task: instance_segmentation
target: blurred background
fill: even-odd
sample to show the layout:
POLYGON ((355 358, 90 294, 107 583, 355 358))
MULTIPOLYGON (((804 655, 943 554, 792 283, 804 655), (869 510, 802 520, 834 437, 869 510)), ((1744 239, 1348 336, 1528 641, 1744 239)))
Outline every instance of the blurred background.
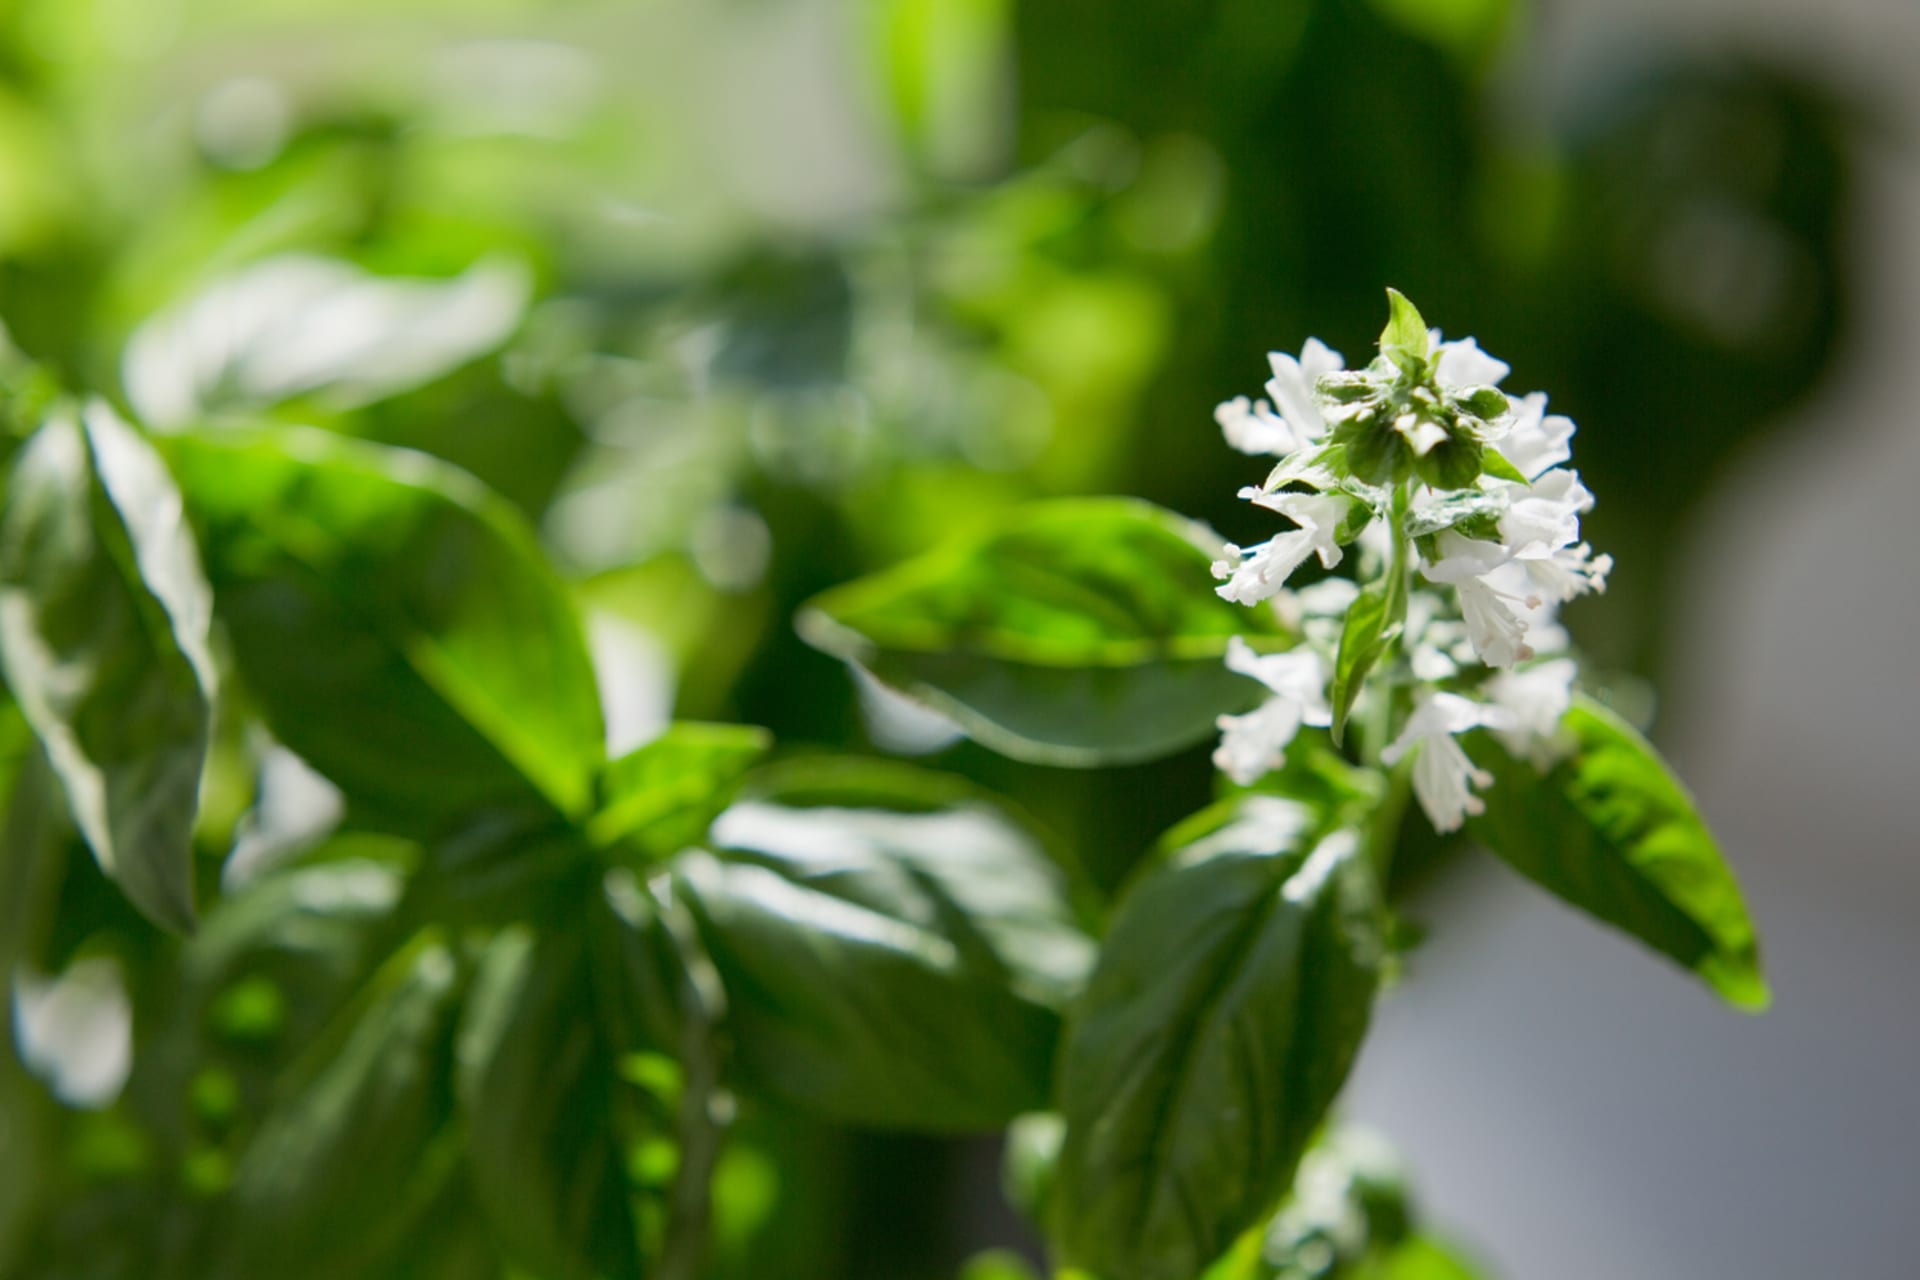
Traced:
MULTIPOLYGON (((1260 524, 1232 496, 1261 470, 1219 442, 1211 406, 1260 386, 1267 352, 1318 335, 1353 358, 1371 345, 1392 283, 1452 336, 1473 334, 1581 425, 1576 462, 1600 501, 1586 534, 1619 562, 1607 596, 1571 611, 1577 639, 1676 756, 1751 891, 1778 997, 1770 1015, 1746 1020, 1467 850, 1405 857, 1407 912, 1432 928, 1364 1054, 1349 1110, 1402 1146, 1431 1218, 1501 1276, 1582 1280, 1911 1276, 1920 1202, 1918 932, 1920 681, 1908 660, 1920 628, 1916 326, 1920 287, 1920 11, 1900 0, 650 0, 13 0, 0 6, 0 362, 12 405, 40 394, 29 361, 157 426, 230 415, 298 420, 451 458, 521 506, 577 589, 627 743, 675 716, 764 723, 784 740, 919 755, 1015 796, 1103 890, 1210 791, 1206 751, 1138 769, 1070 773, 1002 762, 884 698, 794 637, 801 600, 1044 494, 1137 493, 1248 539, 1260 524)), ((177 1061, 214 1061, 241 1096, 269 1084, 310 1028, 284 989, 238 981, 186 1032, 169 995, 189 957, 138 920, 80 857, 51 886, 53 928, 25 941, 14 1022, 27 1064, 0 1068, 0 1271, 16 1276, 146 1276, 176 1214, 223 1178, 217 1101, 177 1061)), ((849 1133, 773 1112, 750 1117, 726 1178, 718 1276, 944 1278, 976 1248, 1031 1243, 997 1197, 993 1146, 849 1133)), ((202 879, 232 886, 315 837, 261 821, 266 772, 211 789, 202 879)))

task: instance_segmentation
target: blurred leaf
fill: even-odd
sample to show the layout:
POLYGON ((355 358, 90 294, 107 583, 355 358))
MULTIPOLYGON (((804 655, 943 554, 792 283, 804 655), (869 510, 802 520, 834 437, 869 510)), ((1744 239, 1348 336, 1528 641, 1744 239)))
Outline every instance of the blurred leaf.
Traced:
POLYGON ((107 875, 156 923, 187 930, 194 920, 191 838, 208 747, 213 668, 207 649, 211 602, 180 515, 180 496, 145 442, 103 408, 92 408, 82 424, 64 416, 50 421, 27 447, 13 475, 0 528, 0 653, 13 694, 45 747, 81 832, 107 875))
POLYGON ((726 857, 693 856, 680 863, 675 882, 725 983, 736 1064, 751 1085, 853 1125, 942 1131, 987 1130, 1046 1103, 1059 1004, 1084 974, 1091 947, 1071 918, 1057 873, 1030 836, 997 811, 973 802, 922 813, 830 807, 800 808, 750 799, 723 813, 712 833, 726 857))
POLYGON ((591 662, 572 606, 516 512, 460 471, 417 454, 351 442, 321 431, 222 432, 169 438, 166 445, 204 540, 221 616, 233 638, 236 662, 279 739, 395 832, 430 835, 457 819, 494 806, 583 817, 604 755, 604 734, 591 662))
POLYGON ((1055 1111, 1030 1113, 1017 1117, 1007 1129, 1002 1162, 1002 1186, 1008 1201, 1032 1223, 1043 1226, 1050 1216, 1048 1208, 1065 1130, 1065 1120, 1055 1111))
POLYGON ((1226 801, 1169 834, 1158 861, 1122 899, 1088 989, 1072 1012, 1061 1068, 1061 1104, 1068 1126, 1054 1190, 1054 1238, 1064 1257, 1107 1280, 1191 1280, 1273 1207, 1347 1073, 1368 1021, 1384 948, 1378 890, 1357 838, 1343 829, 1312 842, 1320 818, 1302 806, 1266 795, 1226 801))
POLYGON ((523 928, 502 933, 488 948, 467 1003, 458 1043, 458 1091, 468 1133, 468 1168, 479 1200, 505 1248, 535 1273, 550 1280, 639 1275, 638 1237, 626 1186, 621 1135, 613 1124, 614 1056, 597 1029, 583 948, 577 938, 561 935, 536 939, 523 928))
POLYGON ((1218 714, 1246 710, 1259 697, 1259 686, 1223 667, 1227 641, 1235 634, 1281 635, 1270 614, 1235 607, 1213 594, 1209 566, 1220 544, 1205 528, 1146 503, 1125 499, 1071 499, 1030 505, 989 533, 821 595, 800 616, 801 634, 816 647, 869 668, 880 680, 954 718, 984 745, 1018 759, 1073 766, 1140 761, 1169 753, 1211 734, 1218 714))
POLYGON ((460 980, 453 954, 434 933, 423 933, 385 964, 356 1002, 312 1048, 285 1082, 282 1100, 260 1125, 236 1168, 227 1240, 237 1276, 331 1277, 354 1274, 393 1245, 430 1199, 447 1167, 433 1145, 451 1108, 448 1075, 451 1033, 460 980))
POLYGON ((1473 756, 1496 777, 1485 793, 1487 812, 1469 820, 1469 832, 1518 870, 1567 901, 1631 935, 1698 974, 1733 1006, 1754 1011, 1765 1009, 1771 997, 1760 967, 1757 936, 1735 879, 1687 791, 1649 742, 1599 704, 1581 697, 1561 724, 1571 743, 1571 753, 1542 778, 1532 765, 1512 758, 1484 734, 1475 735, 1473 756))
POLYGON ((711 822, 730 802, 735 785, 772 745, 767 731, 750 726, 682 722, 671 725, 663 735, 605 766, 601 781, 602 806, 588 824, 588 836, 601 847, 623 840, 632 842, 649 858, 663 858, 701 840, 711 822))
POLYGON ((252 411, 318 391, 340 405, 364 404, 427 383, 505 342, 520 320, 530 289, 525 268, 509 260, 482 262, 458 278, 445 281, 386 278, 370 275, 343 261, 291 253, 251 265, 140 327, 129 343, 123 372, 129 399, 141 416, 156 427, 177 428, 211 413, 252 411))
POLYGON ((1441 1242, 1430 1237, 1415 1237, 1386 1256, 1361 1267, 1354 1280, 1480 1280, 1484 1273, 1441 1242))
POLYGON ((1039 1273, 1023 1258, 1009 1251, 992 1250, 973 1256, 962 1266, 958 1280, 1040 1280, 1039 1273))

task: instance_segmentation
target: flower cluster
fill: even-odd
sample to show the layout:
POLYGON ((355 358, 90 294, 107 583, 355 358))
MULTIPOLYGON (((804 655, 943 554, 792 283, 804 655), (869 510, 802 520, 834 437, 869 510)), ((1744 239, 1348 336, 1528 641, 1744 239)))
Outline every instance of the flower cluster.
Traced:
POLYGON ((1543 394, 1514 397, 1500 389, 1510 369, 1470 338, 1444 342, 1403 296, 1389 290, 1391 315, 1376 359, 1360 370, 1315 339, 1297 357, 1273 352, 1265 399, 1238 397, 1219 406, 1215 418, 1232 448, 1279 459, 1264 485, 1242 489, 1241 496, 1293 525, 1256 547, 1229 546, 1214 568, 1219 596, 1239 604, 1277 609, 1302 641, 1284 653, 1257 653, 1242 640, 1229 647, 1228 666, 1263 683, 1271 696, 1252 713, 1223 717, 1215 764, 1238 783, 1249 784, 1283 763, 1285 750, 1302 726, 1329 726, 1338 740, 1350 715, 1379 730, 1371 747, 1385 766, 1410 757, 1413 791, 1437 830, 1452 831, 1485 806, 1476 792, 1492 782, 1456 739, 1484 727, 1513 755, 1549 766, 1576 670, 1556 616, 1560 604, 1603 587, 1612 562, 1580 540, 1580 519, 1594 499, 1568 464, 1574 423, 1550 412, 1543 394), (1357 562, 1356 581, 1330 577, 1295 591, 1287 584, 1310 559, 1329 569, 1357 562))

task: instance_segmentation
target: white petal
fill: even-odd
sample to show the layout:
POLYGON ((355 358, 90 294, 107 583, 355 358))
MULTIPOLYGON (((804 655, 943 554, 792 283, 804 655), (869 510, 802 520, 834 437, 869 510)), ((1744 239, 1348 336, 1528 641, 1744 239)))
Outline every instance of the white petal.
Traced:
POLYGON ((1431 335, 1439 351, 1435 374, 1442 383, 1457 387, 1478 386, 1496 386, 1510 371, 1510 365, 1483 352, 1474 338, 1470 337, 1450 342, 1441 342, 1437 330, 1431 335))
POLYGON ((1542 768, 1551 763, 1554 753, 1554 738, 1561 720, 1571 704, 1571 687, 1577 671, 1572 659, 1561 658, 1521 670, 1504 671, 1486 683, 1485 692, 1504 713, 1503 725, 1494 732, 1512 754, 1533 761, 1542 768))
POLYGON ((1281 534, 1254 548, 1245 550, 1229 545, 1226 550, 1234 560, 1215 562, 1212 567, 1215 578, 1229 579, 1215 590, 1221 598, 1243 605, 1252 605, 1272 597, 1282 588, 1290 574, 1314 552, 1313 535, 1304 529, 1281 534))
POLYGON ((1216 767, 1239 785, 1250 785, 1266 773, 1284 764, 1284 749, 1297 733, 1301 723, 1299 706, 1286 698, 1274 698, 1252 712, 1243 715, 1218 717, 1217 724, 1222 732, 1222 739, 1212 758, 1216 767))
POLYGON ((1536 391, 1517 401, 1511 427, 1499 443, 1500 452, 1523 474, 1531 479, 1571 457, 1569 442, 1575 431, 1575 424, 1563 415, 1546 415, 1547 396, 1536 391))
POLYGON ((1318 439, 1326 433, 1326 425, 1314 395, 1314 382, 1318 374, 1304 367, 1301 361, 1283 352, 1270 352, 1269 361, 1273 375, 1264 385, 1269 397, 1298 437, 1310 442, 1318 439))
POLYGON ((1466 578, 1455 585, 1468 636, 1476 653, 1485 664, 1492 667, 1507 667, 1533 654, 1526 642, 1526 623, 1511 607, 1515 599, 1496 591, 1482 578, 1466 578))
POLYGON ((1251 401, 1244 395, 1218 405, 1213 415, 1229 446, 1245 454, 1283 456, 1299 449, 1303 443, 1284 420, 1275 414, 1265 400, 1251 401))

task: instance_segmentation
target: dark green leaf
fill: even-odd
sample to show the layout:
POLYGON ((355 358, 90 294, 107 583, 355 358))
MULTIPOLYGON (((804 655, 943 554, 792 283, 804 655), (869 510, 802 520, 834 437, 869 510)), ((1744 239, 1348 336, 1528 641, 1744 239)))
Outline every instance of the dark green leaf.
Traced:
POLYGON ((1108 1280, 1192 1280, 1275 1205, 1343 1080, 1367 1025, 1383 953, 1380 896, 1358 840, 1346 829, 1312 840, 1320 820, 1306 807, 1271 796, 1247 795, 1224 803, 1172 834, 1181 840, 1124 897, 1087 991, 1073 1012, 1063 1056, 1061 1100, 1068 1127, 1054 1190, 1055 1239, 1068 1260, 1108 1280))
POLYGON ((852 1124, 942 1131, 987 1129, 1046 1104, 1059 1005, 1081 982, 1092 948, 1071 918, 1058 875, 1032 838, 995 809, 969 802, 926 813, 786 805, 750 799, 723 813, 712 834, 731 854, 683 859, 675 880, 726 987, 736 1063, 751 1085, 852 1124))
POLYGON ((518 928, 499 935, 485 954, 464 1014, 458 1045, 458 1093, 468 1132, 468 1167, 477 1197, 504 1247, 537 1275, 553 1279, 636 1276, 640 1269, 636 1229, 626 1183, 622 1145, 613 1118, 614 1054, 597 1029, 584 950, 578 937, 551 934, 536 941, 528 931, 518 928))
POLYGON ((1430 354, 1430 337, 1426 323, 1415 306, 1397 290, 1389 288, 1387 292, 1390 310, 1390 318, 1379 339, 1379 350, 1410 376, 1421 377, 1426 373, 1430 354))
POLYGON ((213 667, 207 652, 210 598, 180 516, 180 498, 159 461, 136 432, 97 407, 80 423, 64 417, 48 423, 28 445, 11 479, 0 535, 0 653, 9 685, 43 745, 79 828, 102 868, 150 919, 176 929, 191 928, 194 918, 191 839, 208 749, 213 667))
POLYGON ((1570 753, 1542 777, 1531 764, 1511 757, 1485 734, 1475 736, 1472 755, 1496 776, 1484 793, 1487 812, 1470 820, 1471 833, 1524 874, 1572 904, 1625 931, 1698 974, 1735 1007, 1762 1010, 1771 999, 1760 966, 1757 937, 1733 875, 1685 788, 1647 741, 1601 705, 1581 697, 1567 713, 1561 729, 1570 738, 1570 753))
POLYGON ((1391 567, 1361 590, 1348 610, 1335 660, 1330 696, 1332 711, 1332 738, 1337 745, 1342 739, 1347 718, 1369 672, 1397 640, 1407 612, 1406 574, 1395 567, 1391 567))
POLYGON ((1217 715, 1245 710, 1260 698, 1259 685, 1224 669, 1223 656, 1232 635, 1280 634, 1268 613, 1234 606, 1215 595, 1209 565, 1220 552, 1219 541, 1201 527, 1147 503, 1124 499, 1074 499, 1032 504, 988 534, 819 596, 800 617, 801 632, 814 646, 867 667, 882 681, 953 717, 983 744, 1017 758, 1074 767, 1149 759, 1193 743, 1212 733, 1217 715))
POLYGON ((719 724, 675 723, 659 737, 607 765, 601 780, 602 807, 588 824, 589 838, 602 847, 629 839, 649 858, 665 857, 700 840, 714 817, 727 805, 740 778, 771 746, 770 734, 757 727, 719 724))
POLYGON ((353 1274, 395 1242, 439 1189, 449 1166, 443 1125, 450 1112, 450 1041, 460 979, 451 950, 431 933, 421 935, 383 966, 363 995, 311 1049, 287 1081, 281 1102, 262 1122, 235 1171, 229 1229, 235 1276, 334 1277, 353 1274))
POLYGON ((414 453, 361 444, 317 431, 284 430, 173 437, 167 445, 203 538, 220 612, 233 637, 237 662, 281 741, 344 790, 350 800, 394 830, 428 836, 477 809, 501 806, 584 817, 604 754, 604 733, 592 669, 576 615, 517 513, 462 472, 414 453))

